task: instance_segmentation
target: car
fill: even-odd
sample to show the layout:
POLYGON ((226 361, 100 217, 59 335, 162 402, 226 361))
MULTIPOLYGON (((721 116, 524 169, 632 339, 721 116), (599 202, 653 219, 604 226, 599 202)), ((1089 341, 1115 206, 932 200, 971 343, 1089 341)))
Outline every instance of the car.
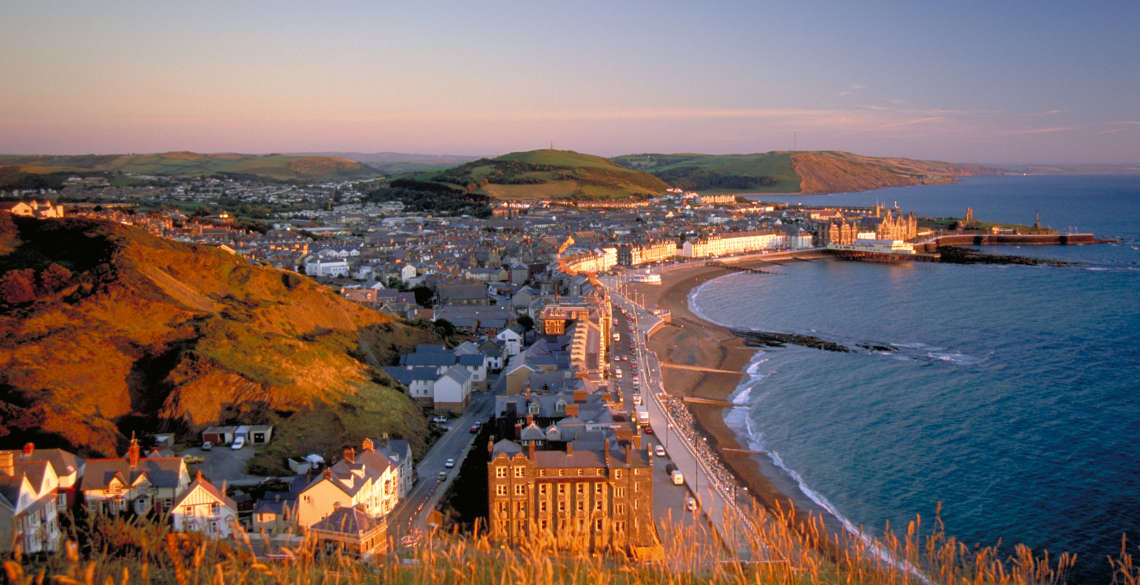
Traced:
POLYGON ((666 452, 662 445, 659 444, 655 446, 654 452, 657 457, 662 457, 666 456, 666 452))
POLYGON ((204 457, 200 456, 192 455, 184 455, 183 460, 188 464, 199 464, 204 462, 204 457))
POLYGON ((455 466, 455 462, 454 458, 447 458, 444 464, 445 468, 452 468, 455 466))
POLYGON ((243 448, 245 444, 245 438, 242 436, 240 436, 235 438, 233 442, 230 446, 231 450, 239 450, 243 448))
POLYGON ((480 431, 481 425, 477 423, 472 425, 469 429, 469 433, 473 434, 477 434, 480 431))
POLYGON ((636 393, 631 396, 633 397, 632 398, 633 404, 638 405, 642 404, 642 399, 640 394, 636 393))
POLYGON ((655 433, 654 432, 651 426, 645 426, 644 429, 644 433, 648 435, 652 435, 655 433))
POLYGON ((670 474, 671 481, 675 485, 684 485, 684 477, 682 472, 678 469, 674 469, 670 474))
POLYGON ((206 451, 210 451, 213 447, 213 443, 209 441, 204 441, 201 446, 201 450, 206 451))
POLYGON ((437 475, 437 479, 441 481, 446 479, 447 477, 447 472, 442 470, 440 471, 439 471, 437 475))
POLYGON ((686 510, 693 511, 697 510, 697 502, 695 498, 689 495, 686 502, 686 510))
POLYGON ((448 418, 445 416, 436 415, 431 420, 431 422, 438 424, 443 424, 447 422, 448 418))

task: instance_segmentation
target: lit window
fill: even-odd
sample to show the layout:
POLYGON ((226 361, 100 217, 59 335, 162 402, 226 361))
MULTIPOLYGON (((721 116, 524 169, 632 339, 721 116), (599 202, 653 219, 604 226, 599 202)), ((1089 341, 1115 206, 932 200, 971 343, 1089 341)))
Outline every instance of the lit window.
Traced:
POLYGON ((507 486, 503 485, 499 485, 497 486, 496 487, 496 495, 501 497, 502 496, 506 496, 507 494, 507 486))
POLYGON ((596 519, 594 523, 594 530, 599 532, 603 530, 603 519, 596 519))
POLYGON ((615 471, 615 479, 619 479, 618 480, 622 479, 623 475, 623 471, 619 469, 615 471))
POLYGON ((515 485, 514 494, 517 496, 521 496, 525 495, 525 487, 527 486, 519 484, 521 485, 515 485))
POLYGON ((502 479, 507 477, 507 469, 499 465, 496 469, 496 478, 502 479))
POLYGON ((514 477, 517 478, 521 478, 525 477, 525 468, 524 468, 520 466, 514 468, 514 477))

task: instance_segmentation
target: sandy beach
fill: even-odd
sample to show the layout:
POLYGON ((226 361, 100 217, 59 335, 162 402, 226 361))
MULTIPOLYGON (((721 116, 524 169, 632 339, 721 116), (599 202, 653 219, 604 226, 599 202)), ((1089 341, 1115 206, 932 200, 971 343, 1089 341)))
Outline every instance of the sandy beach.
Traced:
MULTIPOLYGON (((649 339, 649 346, 659 357, 666 392, 681 399, 690 397, 720 402, 727 401, 745 375, 744 370, 757 350, 748 346, 728 329, 701 319, 689 310, 687 299, 690 292, 705 282, 737 271, 723 266, 696 266, 663 271, 661 285, 634 284, 634 290, 642 294, 647 305, 671 310, 671 322, 659 328, 649 339), (734 372, 739 374, 692 371, 667 367, 666 362, 734 372)), ((724 406, 689 402, 689 409, 723 462, 742 482, 760 505, 771 508, 779 501, 785 505, 787 499, 760 470, 747 445, 740 444, 735 433, 724 424, 724 406)), ((773 260, 752 259, 734 264, 741 267, 760 267, 773 264, 773 260)))

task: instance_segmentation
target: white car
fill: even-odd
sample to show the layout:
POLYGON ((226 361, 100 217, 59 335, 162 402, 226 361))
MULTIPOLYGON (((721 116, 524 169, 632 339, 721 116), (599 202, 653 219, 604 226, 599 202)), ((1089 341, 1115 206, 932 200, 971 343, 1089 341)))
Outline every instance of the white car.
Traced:
POLYGON ((239 450, 243 448, 245 443, 244 437, 240 437, 235 438, 233 442, 230 446, 231 450, 239 450))
POLYGON ((662 445, 659 444, 655 446, 654 454, 658 457, 662 457, 666 456, 666 452, 662 445))
POLYGON ((687 499, 686 506, 687 510, 691 511, 695 511, 697 508, 697 502, 694 497, 690 496, 687 499))
POLYGON ((449 469, 454 467, 455 466, 455 462, 454 458, 447 458, 445 462, 444 466, 449 469))
POLYGON ((671 473, 671 480, 674 485, 684 485, 684 478, 683 473, 679 470, 674 469, 671 473))

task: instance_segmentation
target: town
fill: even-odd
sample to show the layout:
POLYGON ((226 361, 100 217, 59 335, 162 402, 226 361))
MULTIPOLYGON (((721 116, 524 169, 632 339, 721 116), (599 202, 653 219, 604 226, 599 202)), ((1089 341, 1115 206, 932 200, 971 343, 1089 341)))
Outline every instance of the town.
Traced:
POLYGON ((71 514, 152 516, 168 521, 174 530, 227 539, 244 530, 268 533, 261 554, 304 542, 368 556, 414 547, 431 529, 475 517, 497 542, 521 544, 541 537, 557 546, 618 553, 637 559, 663 558, 659 523, 666 518, 710 527, 709 537, 729 546, 734 538, 724 524, 747 514, 748 492, 713 455, 683 403, 665 392, 656 356, 645 347, 648 334, 671 317, 666 309, 643 306, 627 285, 659 283, 662 269, 742 257, 833 251, 916 255, 914 242, 936 234, 914 217, 883 206, 826 208, 766 203, 734 195, 700 195, 675 189, 650 200, 612 203, 545 201, 495 203, 486 218, 406 211, 399 201, 368 201, 362 185, 351 183, 279 186, 223 179, 170 180, 133 191, 77 177, 59 191, 19 191, 3 207, 9 214, 40 218, 89 217, 132 225, 164 238, 216 247, 255 263, 305 273, 362 306, 432 325, 454 343, 420 345, 383 369, 430 418, 437 438, 419 462, 405 439, 363 435, 329 462, 318 453, 298 452, 288 463, 294 477, 263 477, 247 473, 248 455, 273 440, 273 426, 211 424, 186 437, 167 434, 133 438, 122 457, 84 460, 67 451, 34 445, 0 454, 0 546, 31 553, 57 550, 61 545, 60 519, 71 514), (254 223, 237 216, 251 207, 275 209, 254 223), (62 205, 46 199, 64 194, 73 201, 89 190, 90 202, 62 205), (194 214, 180 206, 188 201, 201 205, 194 214))

